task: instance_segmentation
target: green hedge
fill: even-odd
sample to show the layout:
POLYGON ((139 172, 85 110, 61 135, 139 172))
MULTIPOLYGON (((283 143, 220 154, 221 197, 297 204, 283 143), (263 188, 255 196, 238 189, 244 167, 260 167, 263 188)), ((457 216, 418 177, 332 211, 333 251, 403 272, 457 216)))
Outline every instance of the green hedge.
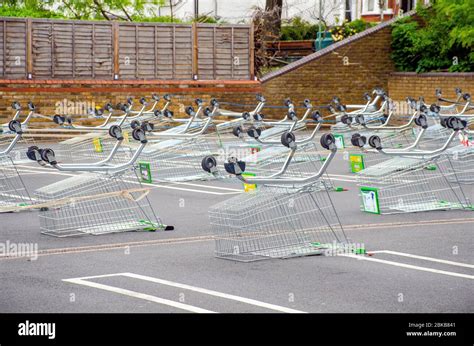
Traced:
POLYGON ((398 71, 428 72, 433 71, 474 72, 474 0, 436 0, 431 8, 418 7, 417 12, 421 23, 412 18, 403 18, 392 25, 392 58, 398 71))

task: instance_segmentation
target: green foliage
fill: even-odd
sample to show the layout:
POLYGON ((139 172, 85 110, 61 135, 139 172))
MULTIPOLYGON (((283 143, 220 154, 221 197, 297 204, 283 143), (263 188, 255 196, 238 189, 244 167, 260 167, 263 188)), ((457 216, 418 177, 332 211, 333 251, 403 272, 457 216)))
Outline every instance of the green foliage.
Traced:
MULTIPOLYGON (((280 39, 285 41, 292 40, 316 40, 319 28, 318 24, 312 24, 299 17, 296 17, 291 20, 281 27, 280 39)), ((337 41, 365 30, 375 24, 372 24, 359 19, 351 22, 344 21, 341 25, 337 25, 329 29, 329 30, 335 41, 337 41)), ((321 30, 327 30, 324 25, 321 30)))
POLYGON ((359 19, 351 22, 349 22, 346 20, 340 25, 336 25, 329 30, 334 41, 339 41, 346 38, 363 31, 376 24, 367 22, 363 20, 359 19))
POLYGON ((318 30, 318 24, 312 24, 306 21, 299 17, 296 17, 282 25, 280 33, 280 40, 286 41, 299 40, 305 40, 316 39, 318 30))
POLYGON ((397 69, 401 71, 414 71, 418 72, 439 71, 474 71, 474 0, 437 0, 430 9, 419 7, 417 11, 421 21, 421 25, 412 18, 403 18, 392 25, 392 58, 397 69))
POLYGON ((133 21, 156 22, 182 22, 181 20, 167 16, 159 16, 156 11, 160 6, 164 6, 167 2, 166 0, 60 0, 4 0, 0 2, 0 16, 15 17, 50 18, 80 19, 83 20, 122 20, 133 21))

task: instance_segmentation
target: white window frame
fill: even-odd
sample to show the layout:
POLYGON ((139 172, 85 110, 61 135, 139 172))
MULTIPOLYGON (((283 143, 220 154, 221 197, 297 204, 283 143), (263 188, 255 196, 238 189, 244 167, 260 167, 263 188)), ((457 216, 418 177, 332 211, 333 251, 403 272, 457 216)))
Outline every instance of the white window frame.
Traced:
MULTIPOLYGON (((379 15, 380 13, 379 2, 378 0, 374 0, 374 10, 372 11, 368 11, 368 1, 370 0, 363 0, 362 3, 362 10, 361 15, 379 15)), ((393 14, 393 8, 388 8, 383 11, 384 14, 393 14)), ((385 0, 387 5, 388 7, 388 0, 385 0)))

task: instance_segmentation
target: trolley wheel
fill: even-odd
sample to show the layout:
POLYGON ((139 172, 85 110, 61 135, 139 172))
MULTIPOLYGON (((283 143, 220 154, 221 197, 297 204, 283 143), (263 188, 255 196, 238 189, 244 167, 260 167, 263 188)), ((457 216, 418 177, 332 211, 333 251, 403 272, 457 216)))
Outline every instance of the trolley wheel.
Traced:
POLYGON ((305 99, 303 102, 303 106, 307 107, 305 108, 309 108, 311 107, 311 103, 310 99, 305 99))
POLYGON ((440 111, 440 107, 438 105, 434 104, 432 104, 429 109, 431 109, 429 110, 435 113, 439 113, 440 111))
POLYGON ((447 128, 449 128, 453 129, 453 126, 456 119, 456 118, 451 116, 449 117, 445 120, 445 124, 447 128))
POLYGON ((204 115, 208 117, 212 114, 212 110, 208 107, 206 107, 203 112, 204 115))
POLYGON ((192 116, 194 112, 194 108, 191 106, 189 106, 185 108, 185 113, 189 115, 190 116, 192 116))
POLYGON ((131 106, 133 103, 133 98, 132 97, 128 97, 127 100, 127 104, 131 106))
POLYGON ((256 139, 260 137, 261 133, 261 129, 254 127, 256 126, 252 126, 247 130, 247 134, 251 137, 256 139))
POLYGON ((243 128, 240 126, 234 126, 232 130, 232 134, 237 137, 239 137, 242 132, 243 132, 243 128))
POLYGON ((288 118, 292 120, 296 120, 297 119, 297 115, 294 111, 290 111, 289 113, 288 111, 288 118))
POLYGON ((162 117, 163 115, 163 113, 159 110, 155 110, 154 113, 155 116, 158 117, 162 117))
POLYGON ((201 166, 203 170, 209 173, 211 173, 211 169, 217 167, 217 162, 214 156, 206 156, 202 159, 201 164, 201 166))
POLYGON ((339 103, 336 107, 337 110, 341 112, 346 111, 347 109, 346 105, 340 104, 339 103))
POLYGON ((284 105, 288 107, 293 104, 293 103, 290 98, 288 98, 284 100, 284 105))
POLYGON ((201 106, 203 102, 202 99, 198 98, 195 99, 195 103, 197 106, 201 106))
POLYGON ((291 143, 294 143, 296 140, 295 136, 292 132, 286 131, 282 133, 281 138, 281 142, 284 146, 289 147, 290 147, 291 143))
POLYGON ((458 87, 456 87, 455 90, 455 92, 457 96, 461 96, 462 94, 462 89, 458 87))
POLYGON ((438 99, 442 97, 442 90, 439 88, 438 87, 435 91, 435 95, 438 99))
POLYGON ((420 107, 420 111, 422 112, 426 112, 428 109, 426 105, 422 104, 420 107))
POLYGON ((329 150, 331 147, 335 142, 335 137, 330 133, 326 133, 322 135, 320 139, 320 143, 322 147, 329 150))
POLYGON ((57 114, 53 116, 53 120, 56 124, 60 125, 64 124, 65 120, 65 117, 57 114))
POLYGON ((319 111, 317 110, 314 112, 313 112, 311 116, 314 121, 319 123, 323 121, 322 117, 319 111))
POLYGON ((153 93, 151 96, 151 98, 155 101, 159 101, 160 98, 159 97, 157 94, 153 93))
POLYGON ((365 92, 363 95, 363 99, 367 101, 368 102, 370 102, 372 98, 371 97, 369 93, 365 92))
POLYGON ((146 143, 147 140, 146 139, 145 131, 143 129, 139 128, 135 128, 132 132, 132 135, 133 139, 134 139, 141 142, 142 143, 146 143))
POLYGON ((256 100, 260 102, 265 102, 265 99, 263 95, 259 94, 256 95, 256 100))
POLYGON ((37 146, 32 146, 28 147, 26 154, 29 159, 33 161, 37 161, 36 153, 40 150, 39 149, 37 146))
POLYGON ((333 103, 336 105, 340 104, 340 98, 336 96, 334 96, 332 100, 332 104, 333 103))
POLYGON ((239 175, 243 172, 245 172, 246 165, 244 161, 241 161, 237 160, 234 162, 230 162, 224 163, 224 167, 227 173, 235 175, 239 175), (240 171, 241 172, 236 172, 236 170, 237 166, 240 171))
POLYGON ((352 124, 353 118, 346 114, 345 114, 343 115, 342 115, 340 119, 341 123, 348 125, 352 124))
POLYGON ((104 107, 105 110, 109 111, 113 111, 113 107, 111 103, 107 103, 104 107))
POLYGON ((142 105, 146 105, 147 103, 146 99, 143 97, 142 98, 141 97, 139 101, 142 105))
POLYGON ((217 99, 214 98, 210 100, 210 105, 214 107, 218 106, 218 102, 217 99))
POLYGON ((154 127, 154 124, 147 121, 143 121, 141 125, 141 129, 146 132, 150 132, 153 131, 154 127))
POLYGON ((465 101, 469 101, 471 99, 471 95, 469 93, 465 93, 463 96, 463 98, 465 101))
POLYGON ((363 114, 357 114, 355 117, 356 124, 357 123, 361 125, 364 125, 365 123, 365 118, 363 114))
POLYGON ((447 128, 446 118, 440 118, 440 125, 445 128, 447 128))
POLYGON ((30 111, 34 111, 36 108, 36 107, 32 101, 30 101, 29 100, 28 105, 30 111))
POLYGON ((417 117, 416 117, 414 121, 416 125, 421 127, 425 129, 429 126, 428 125, 427 118, 425 114, 421 114, 417 117))
POLYGON ((113 125, 109 128, 109 132, 108 130, 110 136, 119 140, 123 140, 123 137, 121 127, 117 125, 113 125))
POLYGON ((41 149, 39 150, 40 154, 42 160, 48 162, 52 164, 56 163, 55 158, 55 154, 53 150, 48 148, 44 149, 41 149))
POLYGON ((14 101, 11 105, 12 109, 16 110, 20 110, 21 108, 20 104, 18 103, 20 102, 14 101))
POLYGON ((164 116, 168 118, 172 118, 174 114, 172 111, 166 109, 163 113, 164 116))
POLYGON ((242 118, 246 120, 248 120, 250 117, 250 113, 248 112, 243 112, 242 114, 242 118))
POLYGON ((258 114, 254 114, 253 117, 255 121, 261 121, 263 120, 265 116, 261 113, 256 113, 258 114))
POLYGON ((129 108, 130 104, 126 103, 128 104, 122 104, 122 107, 121 105, 120 110, 122 110, 124 112, 128 112, 129 110, 129 108))
POLYGON ((164 100, 167 101, 171 101, 171 98, 169 94, 165 94, 163 97, 164 100))
POLYGON ((130 124, 131 128, 134 129, 139 128, 140 126, 140 122, 137 120, 132 120, 130 124))
POLYGON ((371 147, 376 149, 380 149, 382 148, 381 144, 381 140, 379 136, 375 135, 373 135, 369 138, 368 142, 371 147))
POLYGON ((20 121, 16 120, 13 120, 9 122, 8 127, 10 130, 16 133, 21 133, 21 125, 20 121))
POLYGON ((367 141, 365 136, 362 136, 358 133, 356 133, 352 135, 351 140, 352 145, 356 147, 362 148, 366 143, 366 141, 367 141))

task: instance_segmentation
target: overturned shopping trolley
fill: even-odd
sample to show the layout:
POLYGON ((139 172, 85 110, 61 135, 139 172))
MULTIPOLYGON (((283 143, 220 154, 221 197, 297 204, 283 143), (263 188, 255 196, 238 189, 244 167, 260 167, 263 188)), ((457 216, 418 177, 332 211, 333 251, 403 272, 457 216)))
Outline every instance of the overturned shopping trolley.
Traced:
POLYGON ((39 206, 44 209, 39 213, 41 230, 43 234, 62 237, 86 234, 96 235, 106 233, 143 230, 172 229, 163 224, 156 215, 147 196, 149 190, 141 186, 137 178, 133 179, 123 177, 124 173, 134 169, 134 164, 147 142, 144 129, 135 129, 132 134, 133 138, 141 143, 128 162, 116 165, 110 164, 123 139, 120 127, 116 126, 110 129, 111 134, 117 139, 117 143, 107 158, 99 162, 86 164, 59 164, 52 149, 31 149, 28 153, 29 157, 43 165, 49 164, 60 171, 73 172, 86 172, 41 188, 36 191, 36 195, 44 201, 39 206))
MULTIPOLYGON (((435 210, 463 209, 468 210, 473 209, 467 188, 461 184, 460 175, 467 166, 459 158, 452 154, 452 149, 446 150, 459 133, 463 132, 467 122, 451 116, 444 124, 451 130, 451 134, 439 148, 430 150, 425 150, 413 148, 395 149, 384 149, 379 136, 372 136, 368 139, 368 143, 381 154, 388 156, 392 158, 363 170, 358 173, 357 182, 359 187, 361 200, 361 210, 372 213, 381 214, 416 212, 435 210)), ((357 138, 361 146, 367 140, 362 136, 357 138)))
MULTIPOLYGON (((299 178, 288 175, 286 169, 291 163, 292 158, 298 156, 297 141, 289 142, 290 154, 280 171, 267 177, 250 178, 245 176, 245 162, 232 158, 225 165, 225 170, 247 184, 257 184, 257 189, 237 196, 211 207, 209 211, 210 221, 215 237, 215 255, 220 258, 247 262, 263 259, 293 257, 320 254, 335 250, 348 242, 327 188, 322 187, 325 181, 321 178, 337 151, 334 138, 331 134, 326 134, 321 137, 321 144, 331 152, 319 170, 311 176, 299 178)), ((216 160, 212 157, 204 157, 202 164, 204 169, 217 175, 216 160)))

